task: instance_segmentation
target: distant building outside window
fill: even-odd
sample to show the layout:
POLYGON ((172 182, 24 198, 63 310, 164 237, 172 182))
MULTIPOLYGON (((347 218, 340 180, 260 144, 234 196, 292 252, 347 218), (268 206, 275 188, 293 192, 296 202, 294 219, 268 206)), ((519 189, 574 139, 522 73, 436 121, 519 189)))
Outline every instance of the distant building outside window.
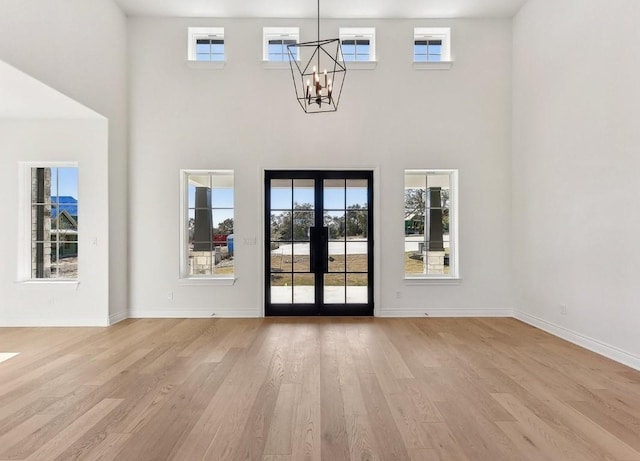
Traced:
POLYGON ((44 166, 30 168, 30 183, 31 187, 30 196, 31 215, 30 244, 31 264, 30 279, 78 279, 78 167, 44 166))
POLYGON ((406 170, 404 184, 404 231, 405 235, 404 246, 405 278, 458 278, 457 211, 457 170, 406 170))
POLYGON ((183 171, 182 170, 182 213, 183 217, 181 278, 227 278, 234 276, 234 174, 232 170, 183 171))

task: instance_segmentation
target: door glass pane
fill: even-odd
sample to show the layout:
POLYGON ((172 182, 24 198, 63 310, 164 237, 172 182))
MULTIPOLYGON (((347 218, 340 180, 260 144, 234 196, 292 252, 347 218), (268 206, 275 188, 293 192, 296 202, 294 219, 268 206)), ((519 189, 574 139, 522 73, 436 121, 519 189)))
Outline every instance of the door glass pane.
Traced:
POLYGON ((312 211, 294 211, 293 230, 293 240, 298 241, 310 241, 310 233, 309 229, 314 226, 314 219, 315 213, 312 211))
POLYGON ((364 209, 368 208, 368 180, 346 180, 346 205, 348 209, 364 209))
POLYGON ((346 216, 346 232, 347 238, 351 240, 356 239, 366 239, 368 231, 368 211, 356 211, 348 210, 346 216))
POLYGON ((328 258, 329 258, 328 265, 328 272, 345 272, 345 262, 346 250, 344 241, 330 241, 328 247, 329 247, 328 258))
POLYGON ((292 230, 291 211, 271 211, 271 241, 291 241, 293 232, 292 230))
POLYGON ((271 179, 271 210, 284 210, 292 208, 292 179, 271 179))
POLYGON ((292 274, 275 274, 271 273, 271 304, 292 304, 293 292, 292 274))
POLYGON ((315 184, 313 179, 296 179, 293 183, 293 200, 295 209, 306 209, 313 210, 315 203, 315 190, 314 188, 315 184))
POLYGON ((333 209, 345 209, 345 180, 341 179, 337 180, 334 179, 330 180, 324 180, 324 210, 333 209))
POLYGON ((290 251, 291 249, 291 244, 286 244, 280 245, 276 243, 272 243, 271 258, 271 271, 276 273, 279 272, 292 272, 292 259, 290 251))
POLYGON ((310 243, 297 243, 293 245, 293 272, 310 272, 310 243))
POLYGON ((347 274, 346 299, 347 304, 368 303, 368 274, 347 274))
POLYGON ((338 274, 324 274, 324 300, 325 304, 344 304, 346 299, 345 286, 345 275, 342 273, 338 274))
POLYGON ((347 264, 346 269, 347 272, 368 272, 368 243, 365 241, 360 241, 358 242, 347 242, 346 245, 347 264))
POLYGON ((294 304, 308 303, 310 304, 315 303, 315 274, 295 274, 294 277, 293 300, 294 304))
POLYGON ((329 240, 331 241, 344 240, 345 236, 345 215, 344 211, 340 210, 330 210, 324 212, 324 225, 328 227, 329 233, 329 240))

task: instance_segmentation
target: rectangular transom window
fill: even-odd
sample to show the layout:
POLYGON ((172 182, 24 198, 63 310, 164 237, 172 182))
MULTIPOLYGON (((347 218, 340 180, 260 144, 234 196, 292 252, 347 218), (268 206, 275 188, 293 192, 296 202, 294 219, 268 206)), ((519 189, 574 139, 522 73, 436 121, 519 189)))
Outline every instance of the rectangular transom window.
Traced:
POLYGON ((191 27, 187 29, 189 34, 188 51, 188 58, 190 61, 209 62, 213 61, 218 62, 225 61, 224 34, 224 28, 220 27, 191 27))
POLYGON ((375 48, 375 28, 340 28, 339 35, 341 43, 343 61, 376 61, 375 48))
POLYGON ((404 231, 405 235, 404 248, 405 278, 458 278, 457 249, 457 170, 406 170, 404 180, 404 231))
POLYGON ((24 278, 34 280, 45 279, 78 280, 78 166, 59 166, 51 165, 33 167, 29 168, 30 182, 30 226, 29 233, 30 275, 24 278))
MULTIPOLYGON (((292 45, 299 42, 299 27, 263 27, 263 59, 266 61, 272 61, 279 62, 284 61, 289 62, 289 52, 288 45, 292 45)), ((299 55, 298 48, 294 46, 291 50, 294 60, 300 60, 299 55)))
POLYGON ((451 60, 450 51, 450 28, 414 28, 414 62, 447 62, 451 60))
POLYGON ((234 276, 234 175, 233 170, 208 170, 206 171, 182 171, 182 202, 183 206, 181 276, 185 278, 229 278, 234 276))

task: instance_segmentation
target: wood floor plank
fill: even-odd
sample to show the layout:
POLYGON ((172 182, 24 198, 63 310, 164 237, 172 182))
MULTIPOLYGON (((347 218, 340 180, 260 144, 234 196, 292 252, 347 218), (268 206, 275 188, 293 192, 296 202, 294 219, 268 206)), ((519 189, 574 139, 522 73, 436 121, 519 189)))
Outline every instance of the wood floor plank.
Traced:
POLYGON ((599 455, 585 447, 575 438, 571 441, 567 440, 564 434, 560 433, 547 423, 538 417, 521 401, 509 394, 493 394, 493 397, 511 413, 512 413, 519 423, 518 427, 524 431, 524 436, 543 452, 547 458, 552 458, 555 456, 560 456, 564 459, 571 460, 594 460, 603 459, 602 455, 599 455))
POLYGON ((299 385, 293 384, 281 384, 279 390, 277 399, 270 426, 271 426, 265 446, 264 455, 291 455, 292 449, 292 435, 294 411, 299 399, 301 390, 299 385))
POLYGON ((342 393, 339 380, 336 339, 339 334, 337 325, 326 325, 321 335, 320 366, 320 381, 321 385, 320 396, 320 404, 321 412, 320 421, 322 437, 321 448, 323 455, 335 461, 349 460, 349 447, 347 437, 342 393))
POLYGON ((402 460, 408 458, 407 448, 403 441, 400 431, 395 423, 380 385, 375 375, 360 375, 360 380, 366 408, 370 423, 374 436, 378 443, 381 457, 386 460, 402 460))
POLYGON ((123 401, 120 399, 104 399, 76 420, 39 449, 26 458, 29 461, 43 461, 55 459, 59 455, 66 450, 69 445, 78 439, 94 425, 104 418, 119 405, 123 401))
POLYGON ((351 460, 367 460, 376 461, 381 460, 377 444, 367 416, 358 414, 350 414, 346 416, 347 430, 351 460))
POLYGON ((0 459, 136 461, 159 460, 242 460, 289 461, 392 460, 446 461, 503 460, 605 460, 640 461, 640 373, 511 318, 425 318, 409 319, 345 318, 265 318, 257 319, 129 319, 109 328, 0 328, 0 351, 20 354, 0 363, 0 459))

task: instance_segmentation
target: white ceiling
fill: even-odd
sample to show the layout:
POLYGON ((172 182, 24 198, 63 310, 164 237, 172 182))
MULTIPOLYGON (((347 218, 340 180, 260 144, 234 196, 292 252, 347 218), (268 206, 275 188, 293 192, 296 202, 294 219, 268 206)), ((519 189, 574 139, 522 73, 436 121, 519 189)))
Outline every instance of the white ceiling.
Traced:
MULTIPOLYGON (((385 18, 450 18, 473 17, 512 17, 527 0, 320 0, 320 18, 362 18, 366 19, 385 18)), ((127 14, 133 16, 153 16, 247 18, 314 18, 317 14, 317 2, 312 0, 116 0, 127 14)))

